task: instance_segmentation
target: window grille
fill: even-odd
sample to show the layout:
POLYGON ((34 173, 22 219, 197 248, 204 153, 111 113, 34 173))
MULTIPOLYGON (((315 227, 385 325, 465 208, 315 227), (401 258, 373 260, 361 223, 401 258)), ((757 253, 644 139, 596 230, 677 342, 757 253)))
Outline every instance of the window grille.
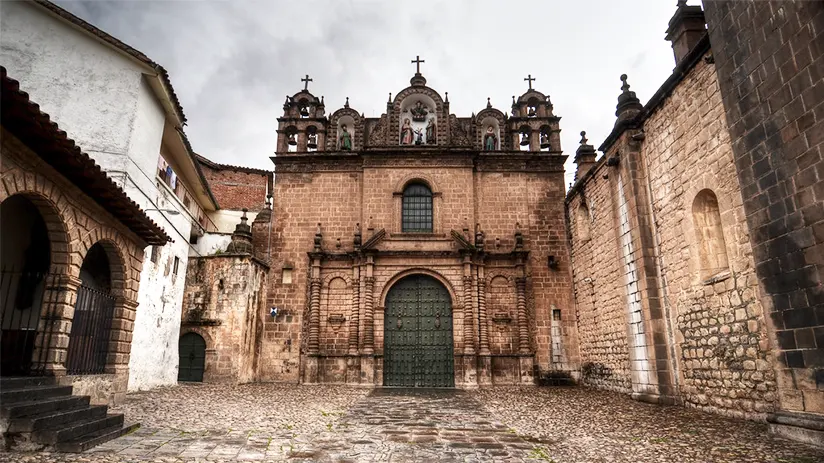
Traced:
POLYGON ((420 233, 425 232, 431 233, 433 230, 433 213, 432 192, 428 187, 422 184, 411 184, 405 189, 403 194, 402 209, 402 232, 420 233))

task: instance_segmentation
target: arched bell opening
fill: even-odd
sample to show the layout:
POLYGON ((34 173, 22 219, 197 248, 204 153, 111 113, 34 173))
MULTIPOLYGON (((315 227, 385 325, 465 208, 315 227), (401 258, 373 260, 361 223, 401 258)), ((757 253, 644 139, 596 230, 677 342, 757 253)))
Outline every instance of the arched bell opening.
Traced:
POLYGON ((287 152, 297 152, 298 148, 298 129, 294 126, 290 126, 285 129, 287 140, 287 152))
POLYGON ((532 129, 528 126, 525 125, 519 128, 519 151, 531 151, 531 145, 532 129))
POLYGON ((526 116, 530 118, 539 117, 539 108, 540 102, 536 97, 532 97, 528 99, 526 109, 526 116))
POLYGON ((31 371, 32 360, 42 309, 47 275, 50 271, 52 243, 46 223, 37 206, 21 193, 10 197, 0 204, 0 261, 0 296, 2 328, 2 338, 0 349, 0 375, 5 376, 25 375, 31 371))
POLYGON ((318 150, 318 132, 316 126, 310 126, 306 128, 307 146, 307 150, 310 152, 314 152, 318 150))
POLYGON ((299 116, 302 118, 309 118, 311 114, 310 104, 309 100, 305 98, 298 99, 299 116))
POLYGON ((551 147, 550 137, 551 129, 548 125, 545 125, 540 128, 539 137, 540 147, 540 151, 546 152, 550 151, 551 147))
POLYGON ((65 367, 68 375, 91 374, 100 374, 105 372, 109 353, 109 344, 116 299, 112 292, 114 284, 112 268, 123 268, 114 244, 100 241, 90 247, 83 261, 80 271, 81 284, 77 291, 77 295, 71 327, 67 356, 65 367))

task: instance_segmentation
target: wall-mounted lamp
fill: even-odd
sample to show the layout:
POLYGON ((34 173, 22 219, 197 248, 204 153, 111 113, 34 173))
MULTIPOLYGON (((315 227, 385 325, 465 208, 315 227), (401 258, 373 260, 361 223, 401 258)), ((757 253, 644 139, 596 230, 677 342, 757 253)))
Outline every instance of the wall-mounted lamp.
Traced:
POLYGON ((279 308, 277 307, 271 307, 270 310, 270 315, 272 318, 273 321, 277 316, 279 311, 279 308))
POLYGON ((559 268, 559 264, 556 260, 554 255, 549 255, 548 258, 548 267, 553 270, 557 270, 559 268))
POLYGON ((180 213, 179 211, 171 209, 166 209, 151 208, 147 209, 144 209, 144 212, 153 211, 157 211, 169 214, 170 215, 179 215, 180 213))

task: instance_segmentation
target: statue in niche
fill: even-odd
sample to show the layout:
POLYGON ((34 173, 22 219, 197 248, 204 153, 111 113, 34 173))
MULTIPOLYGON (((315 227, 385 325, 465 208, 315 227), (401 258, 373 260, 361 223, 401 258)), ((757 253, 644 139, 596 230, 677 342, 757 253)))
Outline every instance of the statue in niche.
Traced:
POLYGON ((430 119, 426 128, 426 144, 437 144, 436 135, 436 127, 435 118, 430 119))
POLYGON ((341 134, 339 138, 340 148, 342 150, 352 150, 352 140, 351 135, 348 131, 347 125, 343 124, 341 127, 341 134))
POLYGON ((400 135, 401 137, 400 143, 403 145, 409 145, 413 144, 413 130, 411 126, 410 120, 409 118, 405 118, 402 126, 400 135))
POLYGON ((421 129, 415 129, 414 132, 416 136, 415 143, 415 145, 422 145, 423 143, 423 130, 421 129))
POLYGON ((427 108, 423 105, 421 101, 417 101, 414 107, 410 109, 412 116, 412 120, 416 122, 424 122, 428 113, 427 108))
POLYGON ((484 151, 494 151, 497 146, 497 138, 494 132, 494 128, 490 125, 487 129, 486 133, 484 136, 484 151))

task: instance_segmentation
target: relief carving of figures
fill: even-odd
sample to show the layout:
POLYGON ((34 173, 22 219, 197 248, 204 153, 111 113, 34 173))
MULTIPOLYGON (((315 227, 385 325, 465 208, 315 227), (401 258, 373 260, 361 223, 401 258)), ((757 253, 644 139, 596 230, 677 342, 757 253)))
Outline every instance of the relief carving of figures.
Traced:
POLYGON ((403 145, 409 145, 413 144, 413 130, 409 118, 405 118, 401 130, 401 135, 400 133, 401 138, 400 143, 403 145))
POLYGON ((494 128, 490 125, 487 129, 486 133, 484 136, 484 151, 492 151, 496 150, 497 146, 497 138, 494 132, 494 128))
POLYGON ((436 127, 435 118, 431 118, 426 128, 426 144, 437 144, 436 133, 436 127))
POLYGON ((346 123, 341 126, 341 134, 339 138, 340 144, 340 150, 352 150, 352 140, 351 135, 348 131, 346 123))
POLYGON ((418 101, 413 108, 409 109, 412 115, 412 120, 416 122, 424 122, 428 113, 427 108, 423 105, 421 101, 418 101))

